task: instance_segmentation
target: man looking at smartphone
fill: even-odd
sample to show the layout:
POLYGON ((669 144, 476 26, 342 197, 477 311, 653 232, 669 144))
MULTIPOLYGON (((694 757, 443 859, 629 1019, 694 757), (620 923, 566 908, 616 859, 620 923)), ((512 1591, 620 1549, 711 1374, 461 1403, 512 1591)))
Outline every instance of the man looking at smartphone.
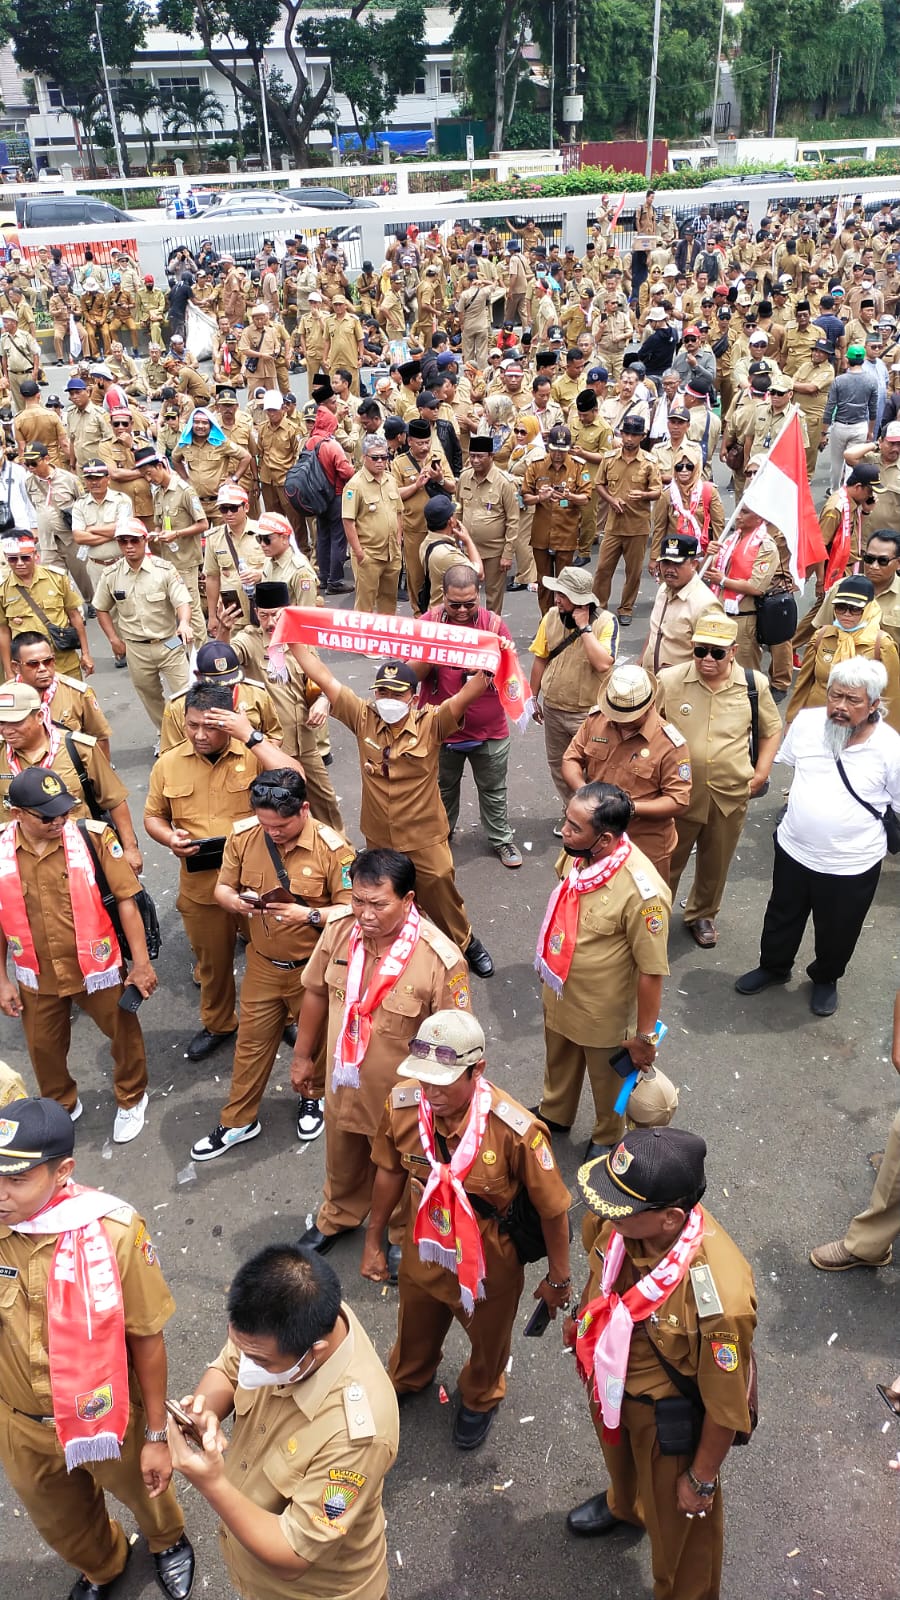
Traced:
POLYGON ((177 904, 196 962, 196 977, 199 982, 201 1027, 187 1045, 187 1059, 202 1060, 221 1047, 237 1030, 233 965, 237 925, 234 914, 216 904, 214 890, 226 840, 236 819, 251 815, 249 786, 261 770, 288 767, 302 776, 302 766, 254 727, 246 713, 233 711, 231 688, 199 683, 185 696, 184 741, 160 756, 153 768, 143 824, 150 837, 168 848, 181 863, 177 904), (201 858, 193 869, 190 863, 195 856, 201 858))
POLYGON ((76 802, 57 773, 46 766, 21 771, 9 785, 10 822, 0 835, 0 1012, 21 1020, 32 1065, 43 1095, 60 1102, 75 1122, 84 1110, 68 1066, 73 1002, 94 1021, 111 1043, 114 1090, 118 1108, 113 1129, 113 1142, 128 1143, 142 1131, 148 1101, 145 1042, 135 1013, 121 1008, 123 955, 117 931, 102 901, 93 860, 93 850, 118 906, 118 920, 132 953, 126 981, 146 997, 154 993, 158 981, 149 959, 142 919, 134 900, 141 886, 114 831, 102 822, 86 821, 82 829, 68 817, 76 802), (11 954, 16 984, 6 976, 11 954))
MULTIPOLYGON (((214 893, 216 906, 232 917, 246 917, 249 933, 238 1029, 229 1096, 218 1125, 193 1145, 190 1156, 197 1161, 211 1160, 235 1144, 255 1138, 261 1130, 258 1112, 279 1044, 287 1028, 297 1020, 303 995, 302 974, 334 907, 349 905, 354 849, 339 832, 311 817, 305 781, 297 770, 285 766, 260 773, 250 786, 251 815, 233 822, 214 893)), ((320 1104, 325 1082, 324 1033, 314 1048, 318 1091, 300 1098, 297 1119, 297 1138, 309 1141, 322 1132, 325 1116, 320 1104)))
POLYGON ((0 1344, 0 1463, 39 1535, 62 1559, 80 1571, 68 1600, 105 1600, 127 1564, 131 1548, 122 1526, 108 1514, 104 1491, 108 1490, 131 1511, 152 1552, 157 1579, 168 1600, 188 1600, 194 1576, 194 1552, 184 1532, 184 1519, 170 1483, 172 1472, 166 1425, 166 1351, 162 1330, 175 1308, 144 1220, 117 1197, 74 1184, 74 1130, 70 1114, 52 1098, 19 1099, 5 1106, 0 1161, 0 1310, 4 1331, 0 1344), (71 1272, 60 1270, 62 1261, 75 1263, 71 1272))

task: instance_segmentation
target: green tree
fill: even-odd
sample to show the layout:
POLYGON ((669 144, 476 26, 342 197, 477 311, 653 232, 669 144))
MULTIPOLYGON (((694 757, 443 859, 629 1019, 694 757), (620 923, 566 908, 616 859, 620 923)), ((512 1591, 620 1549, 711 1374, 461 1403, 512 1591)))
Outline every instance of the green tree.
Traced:
MULTIPOLYGON (((62 6, 55 0, 18 0, 8 34, 14 45, 17 63, 22 71, 38 73, 60 85, 66 105, 86 104, 94 94, 105 92, 97 34, 94 0, 69 0, 62 6)), ((144 43, 150 9, 144 0, 105 0, 100 8, 103 43, 108 67, 127 74, 135 56, 144 43)), ((6 25, 4 21, 7 0, 0 3, 0 37, 6 25)))
POLYGON ((297 39, 307 50, 326 51, 330 57, 332 89, 348 98, 355 129, 364 150, 373 132, 384 127, 394 110, 400 95, 423 68, 425 56, 425 10, 421 0, 399 0, 394 14, 381 21, 370 15, 361 23, 353 16, 303 21, 297 31, 297 39))
POLYGON ((120 87, 117 97, 119 111, 133 116, 138 123, 145 152, 147 169, 152 166, 155 158, 154 141, 152 133, 148 126, 148 120, 152 112, 160 110, 161 104, 159 93, 155 85, 148 79, 139 78, 126 80, 120 87))
POLYGON ((451 0, 450 8, 456 19, 451 40, 458 53, 466 83, 465 114, 484 119, 491 134, 492 149, 501 150, 506 147, 507 131, 515 116, 519 86, 523 76, 522 51, 534 10, 523 0, 451 0))
POLYGON ((221 105, 217 97, 212 91, 194 86, 186 86, 164 112, 163 121, 167 131, 177 135, 184 128, 190 129, 193 136, 198 163, 202 163, 202 134, 212 126, 223 128, 225 120, 221 105))

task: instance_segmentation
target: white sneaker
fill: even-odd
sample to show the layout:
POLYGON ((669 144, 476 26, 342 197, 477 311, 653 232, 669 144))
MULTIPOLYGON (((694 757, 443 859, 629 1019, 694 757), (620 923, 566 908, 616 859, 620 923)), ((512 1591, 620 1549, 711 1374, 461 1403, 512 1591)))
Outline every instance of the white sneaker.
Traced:
POLYGON ((127 1143, 136 1138, 141 1132, 144 1126, 146 1112, 148 1105, 148 1097, 146 1092, 140 1101, 131 1108, 119 1108, 116 1115, 113 1132, 113 1143, 127 1143))
POLYGON ((74 1123, 81 1117, 84 1109, 80 1098, 77 1098, 74 1108, 69 1113, 71 1121, 74 1123))
POLYGON ((297 1136, 299 1140, 308 1142, 317 1138, 323 1131, 325 1118, 322 1100, 302 1098, 298 1103, 297 1126, 297 1136))

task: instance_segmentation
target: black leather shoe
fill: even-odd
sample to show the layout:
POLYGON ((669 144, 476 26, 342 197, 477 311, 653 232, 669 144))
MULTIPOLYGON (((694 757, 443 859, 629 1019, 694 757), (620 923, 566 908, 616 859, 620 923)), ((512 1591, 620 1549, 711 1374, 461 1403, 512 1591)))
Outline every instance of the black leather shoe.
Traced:
POLYGON ((810 1008, 813 1014, 822 1017, 831 1016, 836 1011, 838 1004, 838 995, 836 983, 814 983, 810 1004, 810 1008))
POLYGON ((282 1037, 284 1042, 288 1044, 293 1048, 296 1044, 297 1036, 297 1024, 292 1022, 287 1024, 283 1031, 282 1037))
POLYGON ((326 592, 329 594, 342 594, 352 592, 354 588, 353 584, 342 581, 326 584, 326 592))
POLYGON ((744 974, 735 981, 734 987, 737 992, 746 995, 754 995, 773 985, 786 984, 789 980, 790 974, 770 970, 763 967, 759 967, 744 974))
POLYGON ((497 1409, 497 1405, 485 1412, 474 1411, 460 1404, 455 1419, 452 1434, 453 1443, 460 1449, 471 1450, 480 1446, 486 1438, 491 1428, 497 1409))
POLYGON ((605 1157, 609 1154, 611 1147, 597 1143, 593 1141, 589 1141, 585 1149, 584 1162, 587 1163, 599 1158, 605 1157))
POLYGON ((172 1600, 187 1600, 192 1588, 195 1569, 195 1557, 193 1548, 185 1533, 177 1542, 165 1550, 153 1555, 157 1580, 164 1593, 172 1600))
POLYGON ((402 1246, 395 1244, 390 1244, 387 1251, 387 1262, 389 1274, 389 1279, 391 1283, 397 1283, 402 1254, 402 1246))
POLYGON ((608 1508, 606 1492, 589 1499, 571 1510, 567 1515, 566 1524, 569 1532, 582 1537, 602 1537, 625 1525, 621 1519, 615 1518, 608 1508))
POLYGON ((491 956, 482 942, 473 935, 464 953, 467 964, 472 971, 482 978, 487 978, 493 975, 495 970, 491 956))
POLYGON ((540 1119, 551 1134, 567 1134, 570 1130, 570 1125, 561 1124, 546 1117, 542 1111, 540 1104, 538 1104, 529 1108, 530 1114, 540 1119))
MULTIPOLYGON (((339 1234, 326 1235, 313 1223, 297 1241, 300 1246, 312 1249, 322 1255, 326 1255, 334 1246, 339 1234)), ((340 1230, 343 1232, 352 1230, 340 1230)))
POLYGON ((119 1574, 104 1584, 93 1584, 83 1573, 78 1577, 69 1594, 68 1600, 104 1600, 110 1595, 129 1562, 132 1547, 127 1546, 125 1564, 119 1574))
POLYGON ((208 1057, 235 1036, 236 1030, 224 1034, 213 1033, 204 1028, 199 1031, 190 1041, 185 1053, 188 1060, 199 1061, 208 1057))

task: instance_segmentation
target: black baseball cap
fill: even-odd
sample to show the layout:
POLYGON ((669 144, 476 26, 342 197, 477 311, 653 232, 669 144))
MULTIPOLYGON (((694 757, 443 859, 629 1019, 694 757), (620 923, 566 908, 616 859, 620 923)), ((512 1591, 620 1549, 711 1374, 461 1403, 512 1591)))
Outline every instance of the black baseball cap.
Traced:
POLYGON ((411 665, 400 661, 386 660, 378 667, 373 686, 375 691, 381 690, 390 693, 402 694, 408 690, 417 691, 420 681, 411 665))
POLYGON ((9 785, 8 800, 11 806, 36 812, 46 818, 61 816, 69 812, 77 803, 57 774, 50 769, 37 767, 26 769, 16 776, 9 785))
POLYGON ((197 650, 195 669, 198 677, 226 684, 233 684, 241 681, 243 674, 239 658, 232 645, 216 640, 208 640, 197 650))
POLYGON ((454 503, 450 497, 442 494, 431 497, 426 503, 423 513, 426 526, 429 531, 437 531, 446 527, 452 518, 454 510, 454 503))
POLYGON ((11 1175, 25 1172, 52 1160, 70 1156, 74 1151, 75 1132, 70 1113, 57 1101, 47 1098, 31 1098, 12 1102, 3 1108, 3 1115, 0 1119, 0 1174, 11 1175))
POLYGON ((681 563, 685 561, 695 559, 698 553, 698 541, 694 536, 682 535, 672 535, 664 538, 659 558, 662 561, 681 563))
POLYGON ((671 1127, 633 1129, 605 1156, 585 1164, 578 1172, 578 1186, 587 1204, 596 1215, 613 1220, 672 1205, 683 1199, 690 1199, 695 1203, 706 1188, 704 1163, 707 1149, 704 1139, 685 1130, 671 1127))

